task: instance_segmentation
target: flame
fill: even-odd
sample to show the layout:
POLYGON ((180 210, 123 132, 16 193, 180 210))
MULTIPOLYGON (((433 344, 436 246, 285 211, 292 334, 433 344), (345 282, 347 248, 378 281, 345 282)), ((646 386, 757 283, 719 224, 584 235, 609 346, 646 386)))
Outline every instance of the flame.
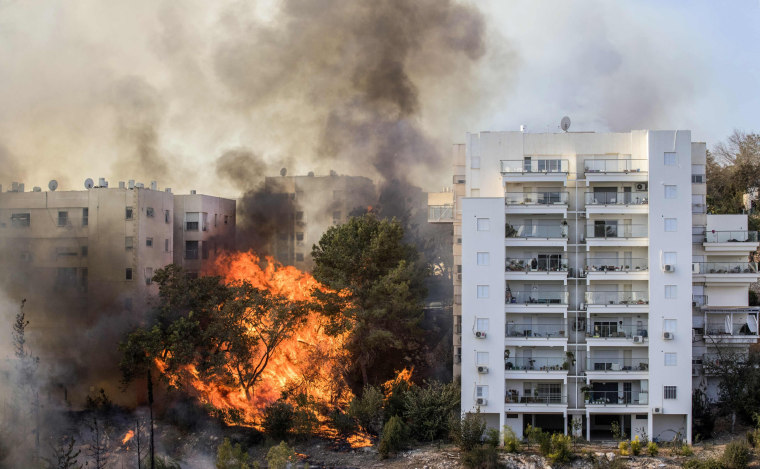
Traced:
POLYGON ((134 431, 132 430, 128 430, 125 434, 122 439, 122 445, 126 445, 134 436, 134 431))
POLYGON ((413 371, 413 367, 410 369, 404 369, 397 373, 395 377, 385 382, 381 386, 386 396, 390 396, 394 388, 399 384, 404 383, 409 387, 412 383, 411 379, 413 371))

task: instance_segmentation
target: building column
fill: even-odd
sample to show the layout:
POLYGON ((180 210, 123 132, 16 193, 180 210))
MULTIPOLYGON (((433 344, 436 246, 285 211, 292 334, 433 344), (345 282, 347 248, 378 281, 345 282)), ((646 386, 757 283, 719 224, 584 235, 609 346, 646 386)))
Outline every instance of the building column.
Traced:
POLYGON ((650 407, 650 412, 648 413, 647 432, 649 440, 652 441, 654 437, 653 432, 653 412, 652 414, 651 409, 650 407))
POLYGON ((586 414, 586 424, 587 422, 586 431, 586 440, 589 441, 590 441, 590 431, 591 421, 590 414, 587 409, 586 414))
POLYGON ((690 412, 686 414, 686 440, 687 444, 691 444, 692 442, 692 416, 691 412, 690 412))
POLYGON ((564 416, 564 435, 568 435, 568 415, 566 410, 565 409, 564 416))
POLYGON ((500 446, 504 446, 505 429, 506 423, 505 412, 502 410, 500 413, 500 417, 499 421, 500 421, 499 427, 500 439, 500 446))

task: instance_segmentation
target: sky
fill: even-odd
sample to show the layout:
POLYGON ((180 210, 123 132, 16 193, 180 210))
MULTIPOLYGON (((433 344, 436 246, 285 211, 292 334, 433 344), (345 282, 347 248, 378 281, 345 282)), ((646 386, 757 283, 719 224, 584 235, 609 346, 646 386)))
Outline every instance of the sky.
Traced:
POLYGON ((408 177, 427 190, 438 190, 450 181, 450 144, 464 141, 465 132, 516 130, 524 123, 529 132, 556 132, 562 115, 571 117, 573 131, 623 131, 633 129, 692 129, 692 139, 714 145, 736 129, 760 132, 756 110, 760 108, 760 1, 461 1, 435 0, 364 2, 343 2, 334 0, 200 1, 137 0, 126 2, 83 0, 0 1, 0 183, 7 189, 13 180, 45 188, 49 179, 59 179, 61 190, 80 190, 85 177, 151 182, 182 192, 191 190, 234 197, 285 166, 291 174, 330 171, 381 178, 408 177), (386 78, 393 83, 387 89, 377 84, 386 78), (219 160, 229 163, 218 171, 219 160))

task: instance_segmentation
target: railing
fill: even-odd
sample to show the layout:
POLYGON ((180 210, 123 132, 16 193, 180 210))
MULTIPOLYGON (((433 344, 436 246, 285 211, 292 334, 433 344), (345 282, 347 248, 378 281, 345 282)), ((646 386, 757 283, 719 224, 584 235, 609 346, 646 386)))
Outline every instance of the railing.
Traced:
POLYGON ((641 337, 642 339, 648 337, 648 330, 635 325, 603 324, 592 324, 587 334, 592 338, 610 338, 631 339, 635 337, 641 337))
POLYGON ((705 295, 692 295, 692 306, 696 308, 698 308, 704 306, 708 304, 708 297, 705 295))
POLYGON ((505 294, 505 302, 509 304, 545 304, 568 305, 568 292, 565 290, 507 290, 505 294))
POLYGON ((649 303, 648 298, 648 291, 607 292, 597 291, 591 291, 585 293, 586 303, 590 305, 645 305, 649 303))
POLYGON ((706 204, 700 203, 693 203, 692 206, 692 213, 695 214, 702 214, 706 213, 706 204))
POLYGON ((713 230, 705 232, 705 242, 713 243, 722 242, 720 243, 731 242, 758 242, 758 231, 717 231, 713 230))
POLYGON ((612 371, 617 372, 648 371, 648 358, 642 358, 621 359, 617 358, 593 358, 593 357, 587 360, 587 371, 612 371))
POLYGON ((508 272, 564 272, 568 270, 567 260, 562 259, 559 254, 551 254, 556 257, 507 258, 505 262, 505 270, 508 272))
POLYGON ((567 396, 560 394, 540 394, 533 396, 516 396, 508 392, 505 398, 505 403, 535 404, 543 405, 560 404, 567 404, 567 396))
POLYGON ((567 225, 562 225, 558 222, 557 225, 515 225, 507 224, 506 229, 506 238, 567 238, 567 225))
POLYGON ((732 274, 753 273, 757 273, 757 264, 753 262, 693 262, 692 273, 703 274, 732 274))
POLYGON ((545 338, 560 338, 565 337, 566 326, 564 323, 544 324, 523 324, 507 323, 506 328, 506 337, 545 338))
POLYGON ((644 224, 602 223, 587 224, 586 234, 587 238, 603 239, 614 238, 644 238, 648 237, 648 225, 644 224))
POLYGON ((643 159, 586 159, 584 162, 584 171, 587 173, 618 173, 641 172, 647 172, 648 168, 647 164, 649 160, 643 159))
POLYGON ((453 204, 448 204, 444 205, 432 205, 428 207, 429 209, 428 219, 433 221, 450 220, 454 220, 453 208, 453 204))
POLYGON ((724 336, 728 335, 733 336, 757 336, 758 332, 752 332, 747 324, 747 320, 743 322, 735 323, 731 323, 731 331, 727 332, 726 322, 708 322, 705 326, 705 335, 709 336, 716 335, 720 335, 724 336))
POLYGON ((648 392, 630 391, 599 391, 589 390, 584 393, 586 396, 587 404, 592 405, 643 405, 648 404, 648 392))
POLYGON ((517 357, 505 359, 505 370, 520 371, 543 371, 547 372, 552 371, 557 371, 568 370, 569 365, 565 357, 517 357))
POLYGON ((585 268, 586 272, 623 272, 648 271, 648 259, 644 258, 638 258, 622 259, 618 257, 595 257, 597 258, 586 259, 588 264, 585 268))
POLYGON ((585 192, 585 205, 644 205, 648 204, 648 193, 644 193, 638 192, 634 193, 630 192, 585 192))
POLYGON ((568 173, 569 169, 569 163, 567 159, 545 158, 532 158, 520 160, 501 160, 501 173, 568 173))
POLYGON ((536 192, 509 192, 505 193, 505 203, 508 205, 516 205, 520 204, 529 205, 566 205, 568 201, 568 193, 560 191, 540 191, 536 192))

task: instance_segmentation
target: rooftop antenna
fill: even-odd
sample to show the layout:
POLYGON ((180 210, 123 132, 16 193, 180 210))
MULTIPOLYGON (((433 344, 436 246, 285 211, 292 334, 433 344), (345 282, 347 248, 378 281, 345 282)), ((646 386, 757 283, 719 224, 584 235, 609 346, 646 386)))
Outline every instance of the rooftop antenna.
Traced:
POLYGON ((49 181, 48 187, 50 191, 55 191, 58 187, 58 182, 54 179, 49 181))
POLYGON ((564 116, 561 120, 560 126, 563 131, 567 132, 570 126, 571 122, 570 118, 568 116, 564 116))

